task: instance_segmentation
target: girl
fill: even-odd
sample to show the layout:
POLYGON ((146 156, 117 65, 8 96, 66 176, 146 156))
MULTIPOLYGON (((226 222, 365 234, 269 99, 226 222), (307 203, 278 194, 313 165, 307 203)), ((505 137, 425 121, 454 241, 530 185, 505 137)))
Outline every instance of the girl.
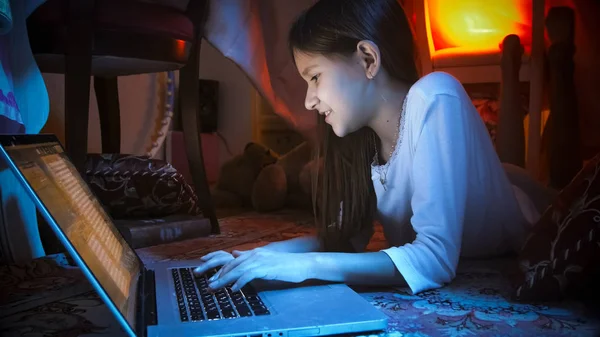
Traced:
POLYGON ((289 33, 290 48, 298 71, 308 85, 305 102, 306 108, 318 112, 323 130, 323 175, 319 181, 320 205, 318 209, 319 235, 278 242, 248 251, 214 252, 204 256, 195 272, 201 274, 214 267, 223 266, 211 280, 210 287, 216 289, 231 284, 234 292, 254 279, 300 282, 311 279, 358 284, 409 286, 413 293, 443 286, 454 278, 459 256, 491 256, 520 249, 530 222, 537 220, 539 214, 531 199, 520 189, 512 185, 499 160, 483 122, 460 83, 446 73, 431 73, 419 79, 412 32, 404 12, 397 0, 320 0, 297 19, 289 33), (372 222, 375 218, 381 223, 390 248, 379 252, 363 253, 373 232, 372 222))

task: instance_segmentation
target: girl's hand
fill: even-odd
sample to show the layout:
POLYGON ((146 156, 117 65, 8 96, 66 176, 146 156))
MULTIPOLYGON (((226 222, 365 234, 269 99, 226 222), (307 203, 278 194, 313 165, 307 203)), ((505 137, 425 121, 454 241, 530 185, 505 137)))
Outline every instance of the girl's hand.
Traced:
POLYGON ((224 265, 229 262, 234 260, 234 256, 227 252, 223 251, 216 251, 208 254, 200 258, 201 265, 194 269, 194 274, 201 275, 210 270, 224 265))
POLYGON ((273 280, 298 283, 304 281, 308 278, 310 267, 310 260, 307 254, 276 252, 261 248, 257 248, 249 251, 233 251, 233 255, 234 259, 223 266, 209 281, 209 287, 214 290, 233 283, 232 290, 237 291, 254 279, 273 280))

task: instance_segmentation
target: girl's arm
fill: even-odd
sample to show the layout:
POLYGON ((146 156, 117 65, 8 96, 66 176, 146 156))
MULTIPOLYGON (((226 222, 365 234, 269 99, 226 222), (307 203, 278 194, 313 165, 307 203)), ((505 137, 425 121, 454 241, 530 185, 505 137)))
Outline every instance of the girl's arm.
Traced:
POLYGON ((406 282, 403 277, 387 254, 383 252, 371 252, 367 253, 310 253, 306 254, 309 259, 309 273, 306 279, 317 279, 335 282, 341 282, 356 285, 386 285, 405 286, 406 282))
POLYGON ((274 280, 288 282, 301 282, 312 279, 360 285, 389 285, 404 286, 406 283, 389 257, 384 252, 370 253, 293 253, 272 251, 264 248, 259 248, 249 251, 232 251, 235 259, 224 265, 219 272, 209 280, 209 288, 218 289, 230 284, 233 291, 239 290, 254 279, 274 280))
POLYGON ((317 236, 313 235, 309 235, 302 237, 294 238, 289 240, 276 242, 271 243, 263 247, 265 249, 278 252, 296 253, 300 253, 317 252, 322 250, 322 242, 317 236))

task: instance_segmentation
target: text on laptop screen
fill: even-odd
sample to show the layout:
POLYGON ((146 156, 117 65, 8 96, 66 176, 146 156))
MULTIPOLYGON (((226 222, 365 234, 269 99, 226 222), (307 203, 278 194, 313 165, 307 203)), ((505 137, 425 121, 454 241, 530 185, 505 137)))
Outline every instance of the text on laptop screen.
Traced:
POLYGON ((68 159, 58 143, 47 143, 43 144, 9 146, 5 149, 41 200, 45 206, 113 302, 129 323, 131 327, 135 326, 135 318, 137 283, 141 267, 138 258, 130 247, 124 240, 106 213, 68 159))

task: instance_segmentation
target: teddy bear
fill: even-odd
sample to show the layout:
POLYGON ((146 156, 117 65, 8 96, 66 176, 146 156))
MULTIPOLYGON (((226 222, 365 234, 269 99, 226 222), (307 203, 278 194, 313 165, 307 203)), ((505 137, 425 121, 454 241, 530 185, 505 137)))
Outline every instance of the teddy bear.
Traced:
POLYGON ((280 155, 260 144, 252 142, 247 144, 242 154, 236 156, 223 165, 216 185, 211 192, 216 208, 227 208, 250 207, 259 212, 265 212, 274 211, 285 207, 300 208, 311 208, 312 173, 315 168, 310 144, 306 142, 302 143, 284 155, 280 155))
POLYGON ((218 180, 211 192, 215 206, 218 208, 234 208, 247 206, 251 206, 251 199, 252 189, 255 179, 263 168, 276 162, 278 158, 278 154, 259 144, 251 142, 246 145, 242 153, 225 162, 221 168, 218 180))

